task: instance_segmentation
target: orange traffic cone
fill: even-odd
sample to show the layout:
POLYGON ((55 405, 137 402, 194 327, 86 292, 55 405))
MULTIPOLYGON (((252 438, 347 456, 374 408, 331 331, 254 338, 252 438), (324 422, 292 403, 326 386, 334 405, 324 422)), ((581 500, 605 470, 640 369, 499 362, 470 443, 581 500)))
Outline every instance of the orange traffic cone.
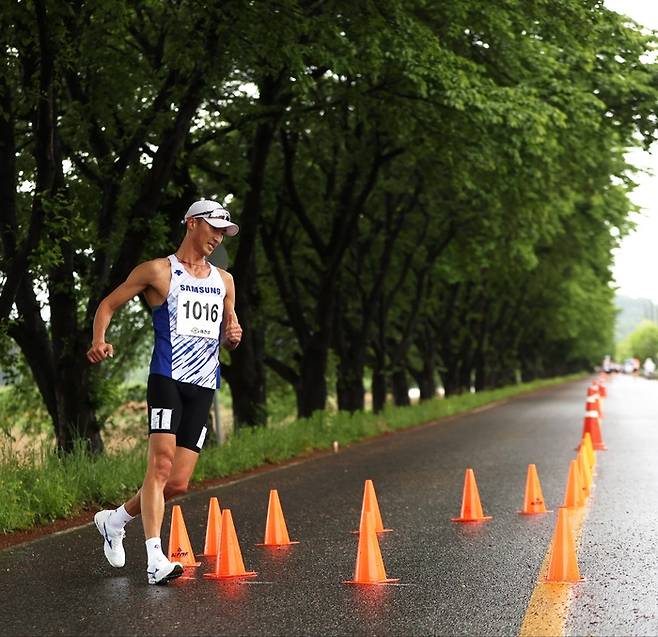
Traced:
POLYGON ((217 497, 211 497, 210 499, 204 549, 202 556, 217 556, 218 552, 221 533, 221 511, 217 497))
POLYGON ((579 472, 579 476, 582 490, 585 498, 588 498, 591 494, 592 476, 588 461, 586 456, 586 452, 584 448, 581 448, 577 455, 577 461, 579 472))
POLYGON ((259 546, 283 546, 300 543, 296 541, 290 541, 285 520, 283 514, 277 490, 274 489, 270 491, 264 541, 262 544, 256 544, 259 546))
POLYGON ((588 395, 586 399, 585 408, 586 413, 592 412, 596 412, 600 420, 603 416, 601 410, 601 405, 599 399, 598 394, 594 394, 592 395, 588 395))
POLYGON ((598 384, 599 388, 599 396, 603 398, 607 398, 607 389, 604 383, 600 381, 599 382, 598 384))
POLYGON ((530 515, 551 512, 546 509, 541 487, 535 464, 529 464, 528 467, 526 485, 523 510, 517 512, 524 515, 530 515))
POLYGON ((460 515, 460 517, 450 519, 455 522, 473 522, 490 520, 493 516, 484 516, 480 500, 479 494, 473 470, 471 468, 467 468, 464 481, 462 505, 460 515))
POLYGON ((570 509, 578 508, 584 505, 584 499, 582 487, 580 483, 578 466, 576 460, 571 460, 568 479, 563 507, 570 509))
POLYGON ((597 450, 606 450, 606 447, 603 441, 600 426, 599 416, 597 411, 593 410, 591 411, 587 411, 584 418, 583 431, 583 436, 587 433, 589 433, 593 447, 597 450))
POLYGON ((359 537, 359 541, 354 575, 354 579, 344 582, 351 584, 380 584, 396 582, 400 580, 387 578, 377 536, 375 529, 375 519, 373 511, 367 511, 359 537))
POLYGON ((187 567, 195 567, 201 565, 196 560, 190 542, 183 517, 180 505, 174 505, 172 511, 168 553, 169 560, 173 562, 178 562, 187 567))
POLYGON ((204 577, 211 579, 224 579, 255 576, 256 572, 247 572, 245 568, 230 509, 224 509, 222 513, 221 524, 221 528, 220 549, 217 557, 215 571, 212 573, 205 573, 204 577))
POLYGON ((575 546, 570 526, 568 510, 564 507, 560 507, 558 515, 558 519, 552 542, 551 554, 548 571, 546 578, 546 582, 580 582, 585 580, 580 575, 577 560, 575 546))
POLYGON ((596 409, 598 412, 600 420, 601 419, 603 419, 603 410, 602 408, 603 402, 600 395, 598 393, 594 395, 596 405, 596 409))
POLYGON ((585 450, 588 458, 590 469, 593 476, 596 463, 596 453, 593 447, 590 433, 586 432, 582 439, 581 445, 585 450))
POLYGON ((367 512, 370 511, 373 513, 375 528, 375 533, 389 532, 393 530, 384 527, 373 483, 371 479, 366 479, 364 485, 364 490, 361 515, 358 531, 352 531, 355 533, 360 533, 366 518, 367 512))

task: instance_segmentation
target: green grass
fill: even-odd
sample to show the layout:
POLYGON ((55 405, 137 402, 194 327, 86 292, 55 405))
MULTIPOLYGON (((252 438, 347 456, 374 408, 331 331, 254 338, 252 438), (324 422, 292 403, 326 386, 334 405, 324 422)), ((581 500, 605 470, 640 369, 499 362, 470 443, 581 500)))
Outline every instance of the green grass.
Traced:
MULTIPOLYGON (((541 388, 563 383, 583 376, 575 375, 512 386, 490 391, 432 400, 408 407, 388 407, 380 415, 367 412, 350 413, 323 411, 309 418, 274 427, 240 430, 221 447, 209 447, 201 454, 194 477, 195 481, 228 476, 270 463, 277 463, 318 450, 330 449, 335 440, 342 446, 370 437, 407 428, 466 411, 493 402, 541 388)), ((0 451, 0 487, 4 498, 0 507, 0 532, 4 533, 29 528, 108 504, 119 504, 135 492, 142 482, 146 463, 146 447, 144 443, 129 451, 91 458, 81 449, 63 458, 51 451, 42 450, 17 460, 9 445, 0 451)))

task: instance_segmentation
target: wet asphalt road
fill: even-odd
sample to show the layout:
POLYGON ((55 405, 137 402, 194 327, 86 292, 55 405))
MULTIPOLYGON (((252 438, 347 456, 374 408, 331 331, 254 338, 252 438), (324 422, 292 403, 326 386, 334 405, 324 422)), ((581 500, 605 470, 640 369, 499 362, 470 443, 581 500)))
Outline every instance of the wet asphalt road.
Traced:
POLYGON ((604 407, 603 436, 609 451, 598 454, 603 460, 596 479, 597 487, 591 502, 581 537, 579 555, 580 570, 588 580, 574 589, 567 629, 568 635, 658 635, 658 417, 658 381, 620 377, 611 386, 611 396, 604 407))
MULTIPOLYGON (((165 587, 146 585, 145 552, 139 522, 130 524, 126 540, 127 566, 113 570, 104 559, 101 539, 93 525, 0 552, 0 591, 5 607, 1 635, 397 635, 514 635, 518 632, 553 531, 554 515, 519 517, 528 463, 536 463, 547 503, 553 509, 562 502, 569 464, 580 437, 587 380, 538 392, 489 409, 351 447, 329 455, 263 473, 180 500, 194 551, 202 552, 209 496, 217 495, 222 508, 231 508, 247 569, 259 572, 256 579, 230 583, 205 580, 201 574, 215 568, 211 560, 165 587), (353 574, 358 537, 350 533, 358 524, 364 479, 373 478, 385 526, 395 529, 380 540, 388 577, 399 577, 401 586, 359 587, 341 583, 353 574), (263 539, 269 488, 278 488, 291 537, 302 543, 280 550, 254 546, 263 539), (484 511, 494 520, 478 525, 457 525, 449 519, 459 514, 465 468, 474 467, 484 511)), ((587 581, 577 586, 567 625, 568 634, 658 634, 656 519, 658 508, 654 494, 658 473, 654 461, 657 442, 658 382, 622 377, 610 382, 602 433, 610 450, 599 454, 597 485, 583 530, 579 561, 587 581)), ((166 547, 169 525, 169 506, 162 535, 166 547)))

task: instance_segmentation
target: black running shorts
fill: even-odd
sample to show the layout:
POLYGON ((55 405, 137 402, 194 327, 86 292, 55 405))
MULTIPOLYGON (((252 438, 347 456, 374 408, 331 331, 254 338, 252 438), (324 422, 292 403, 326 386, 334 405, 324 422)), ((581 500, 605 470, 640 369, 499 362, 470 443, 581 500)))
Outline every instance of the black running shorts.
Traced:
POLYGON ((207 421, 215 390, 188 383, 181 382, 168 377, 157 374, 151 374, 148 379, 147 394, 149 433, 168 433, 176 435, 176 446, 186 448, 199 453, 202 447, 207 433, 207 421))

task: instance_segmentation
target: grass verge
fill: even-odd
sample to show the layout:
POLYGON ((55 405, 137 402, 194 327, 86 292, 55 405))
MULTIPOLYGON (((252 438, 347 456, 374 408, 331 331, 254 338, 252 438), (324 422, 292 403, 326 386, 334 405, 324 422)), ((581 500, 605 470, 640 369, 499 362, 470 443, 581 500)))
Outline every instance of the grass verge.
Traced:
MULTIPOLYGON (((317 450, 330 449, 334 441, 344 446, 359 440, 423 424, 527 392, 582 378, 581 374, 537 381, 494 390, 428 401, 407 407, 387 407, 381 414, 320 411, 310 418, 295 421, 279 427, 240 430, 221 447, 209 447, 201 454, 194 476, 194 481, 225 477, 268 464, 276 464, 317 450)), ((64 457, 43 449, 17 461, 9 446, 0 451, 0 487, 4 496, 0 512, 0 534, 27 529, 59 519, 73 516, 84 510, 123 501, 141 485, 146 465, 146 444, 141 444, 129 452, 109 453, 94 459, 81 450, 64 457)))

